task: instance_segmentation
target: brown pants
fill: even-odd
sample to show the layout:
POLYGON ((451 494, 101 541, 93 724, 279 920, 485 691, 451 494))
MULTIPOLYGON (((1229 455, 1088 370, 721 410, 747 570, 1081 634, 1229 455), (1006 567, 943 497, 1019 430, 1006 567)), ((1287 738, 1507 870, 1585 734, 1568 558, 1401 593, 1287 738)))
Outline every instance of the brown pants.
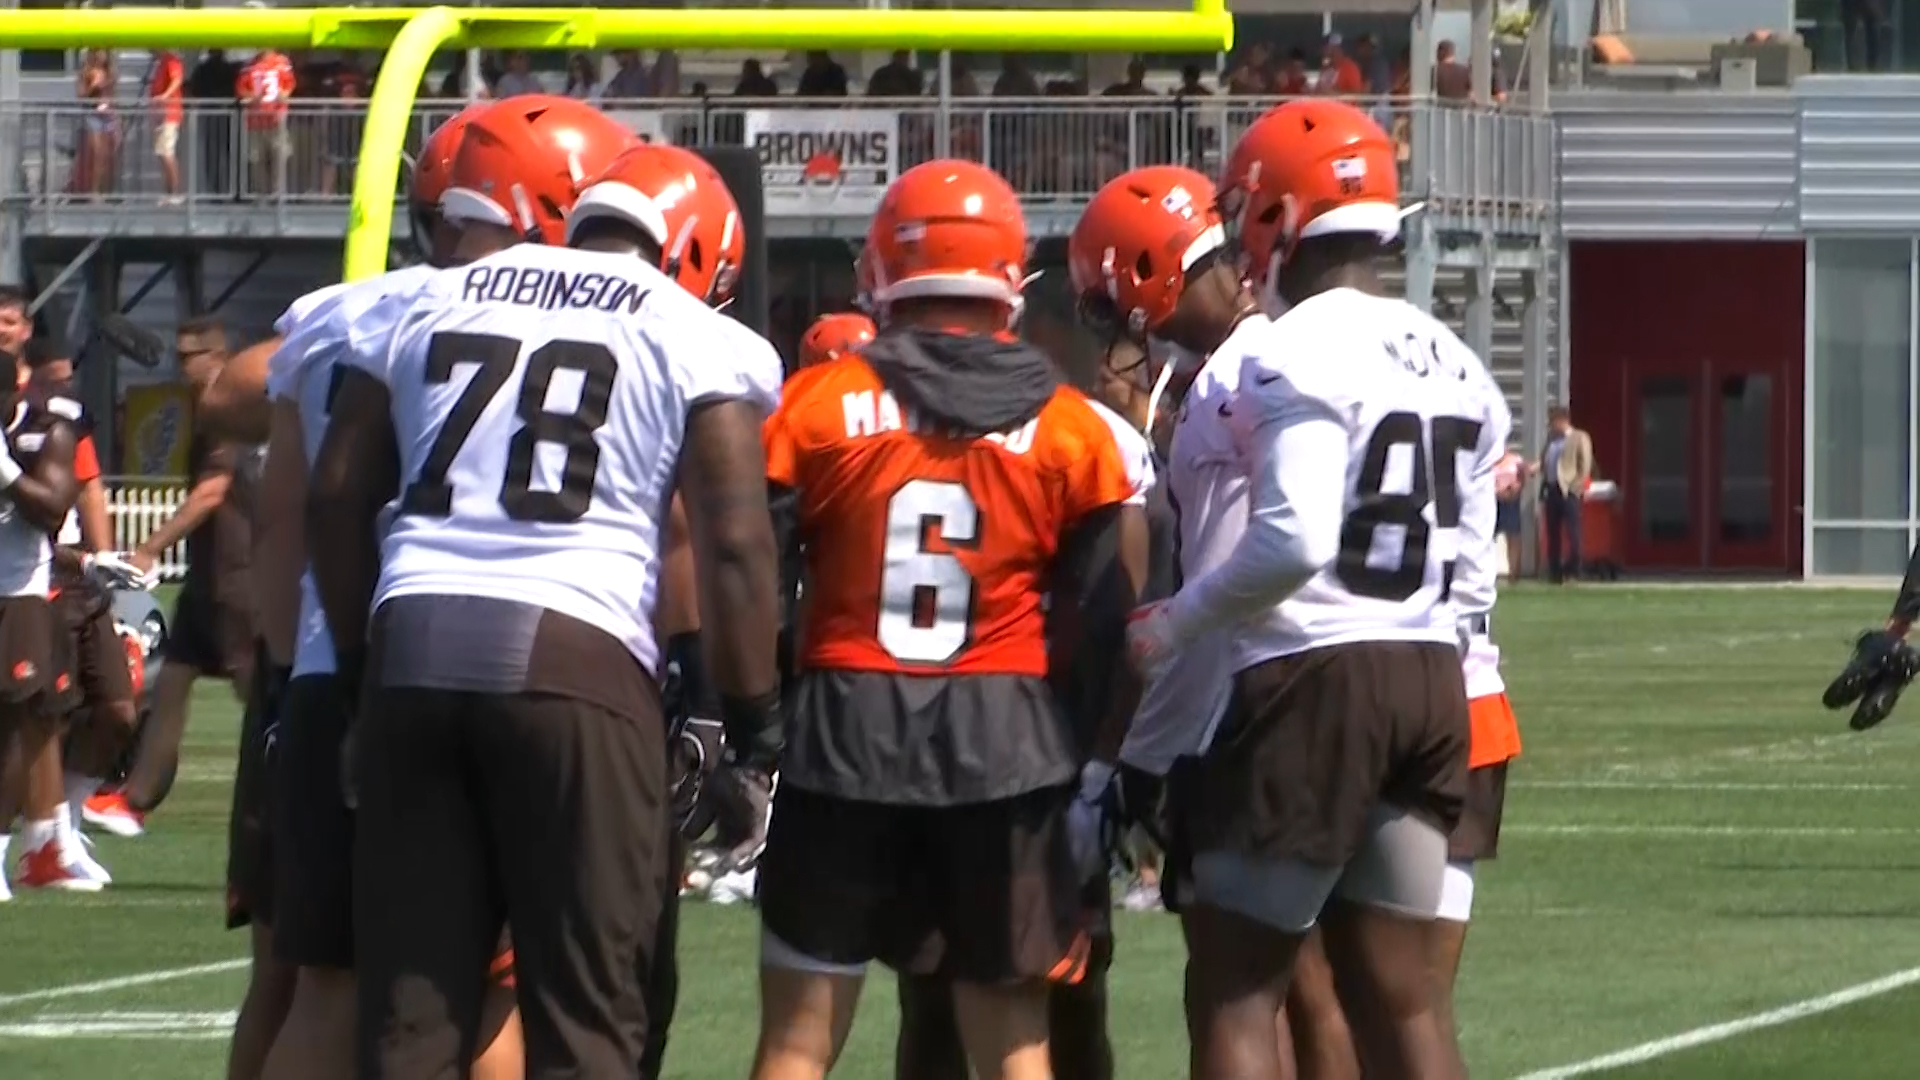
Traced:
POLYGON ((657 692, 621 710, 549 693, 487 693, 372 686, 359 719, 354 871, 354 923, 359 971, 358 1076, 399 1080, 462 1075, 476 1048, 482 995, 504 922, 510 922, 529 1079, 631 1076, 646 1050, 650 1024, 644 985, 650 981, 669 855, 663 728, 657 692))

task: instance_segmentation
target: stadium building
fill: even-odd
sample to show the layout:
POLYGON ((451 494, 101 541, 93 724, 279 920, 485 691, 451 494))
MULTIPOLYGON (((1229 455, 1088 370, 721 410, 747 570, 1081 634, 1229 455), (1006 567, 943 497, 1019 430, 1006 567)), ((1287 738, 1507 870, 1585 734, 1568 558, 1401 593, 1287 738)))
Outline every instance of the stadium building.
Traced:
MULTIPOLYGON (((1144 81, 1130 82, 1126 58, 1033 54, 1017 70, 998 56, 911 56, 918 96, 862 94, 892 59, 884 54, 837 54, 852 96, 796 96, 808 59, 798 54, 697 53, 639 60, 665 89, 650 97, 615 96, 624 57, 590 57, 603 101, 650 138, 753 149, 765 188, 769 335, 786 349, 815 314, 850 303, 851 252, 888 180, 914 163, 945 154, 987 161, 1022 191, 1039 245, 1037 268, 1060 269, 1064 235, 1099 182, 1132 165, 1179 161, 1213 173, 1236 135, 1272 101, 1223 93, 1237 69, 1260 58, 1284 72, 1295 49, 1314 66, 1334 41, 1370 50, 1391 91, 1367 100, 1403 145, 1405 197, 1426 207, 1409 220, 1403 283, 1490 358, 1515 407, 1527 454, 1537 452, 1546 405, 1564 399, 1593 436, 1601 475, 1617 484, 1616 556, 1629 572, 1734 571, 1772 575, 1886 574, 1902 564, 1920 515, 1920 79, 1853 70, 1920 66, 1920 4, 1892 4, 1890 25, 1843 27, 1837 3, 1812 0, 1560 0, 1529 13, 1526 0, 1251 0, 1233 4, 1239 43, 1232 57, 1147 56, 1144 81), (774 81, 775 95, 735 93, 735 80, 749 60, 774 81), (1181 67, 1197 64, 1207 94, 1179 93, 1181 67), (1460 63, 1435 57, 1442 41, 1459 43, 1460 63)), ((353 56, 294 57, 309 71, 281 117, 254 116, 227 96, 189 97, 181 107, 175 152, 183 190, 167 192, 156 154, 166 113, 144 100, 155 62, 145 50, 115 54, 109 108, 74 96, 85 53, 10 53, 2 60, 0 278, 28 281, 45 295, 41 324, 91 358, 114 355, 94 331, 112 311, 164 337, 186 312, 217 311, 247 339, 261 335, 289 299, 336 276, 366 92, 353 56)), ((164 386, 169 373, 124 361, 80 366, 95 407, 125 409, 109 452, 124 474, 166 475, 184 450, 186 417, 164 386)), ((1035 285, 1033 329, 1067 351, 1082 347, 1057 271, 1035 285)), ((411 141, 459 108, 466 58, 449 54, 430 76, 411 141)), ((527 76, 562 91, 572 57, 536 56, 527 76)), ((406 216, 395 215, 395 252, 404 250, 406 216)))

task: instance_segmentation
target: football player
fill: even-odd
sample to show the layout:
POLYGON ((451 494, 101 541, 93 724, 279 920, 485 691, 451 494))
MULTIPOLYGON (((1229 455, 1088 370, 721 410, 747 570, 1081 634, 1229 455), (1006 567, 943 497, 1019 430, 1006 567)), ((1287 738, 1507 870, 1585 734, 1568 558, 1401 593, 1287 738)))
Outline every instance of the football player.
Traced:
POLYGON ((802 369, 857 351, 874 340, 877 332, 874 322, 865 314, 848 312, 823 315, 811 325, 800 341, 796 367, 802 369))
MULTIPOLYGON (((764 841, 771 783, 769 775, 749 768, 730 768, 710 781, 705 774, 719 763, 703 733, 718 747, 720 701, 705 663, 691 533, 682 498, 675 494, 663 544, 660 599, 654 624, 663 644, 663 656, 675 676, 676 700, 668 705, 678 744, 691 750, 682 770, 676 757, 674 816, 683 826, 670 831, 667 861, 671 867, 646 984, 650 1036, 639 1069, 644 1080, 659 1078, 678 987, 676 941, 682 865, 686 862, 686 842, 698 838, 711 816, 697 813, 701 785, 711 782, 710 797, 728 793, 747 807, 747 827, 723 862, 728 871, 748 870, 764 841)), ((633 229, 657 253, 656 266, 683 290, 717 311, 731 303, 744 258, 745 238, 738 204, 713 166, 698 154, 672 145, 642 143, 623 152, 603 173, 587 182, 565 221, 567 242, 609 250, 635 250, 633 229)), ((764 344, 742 325, 743 350, 764 354, 764 344)))
POLYGON ((50 770, 59 771, 73 835, 80 839, 71 864, 105 885, 111 878, 92 856, 81 829, 85 803, 126 750, 136 728, 135 694, 125 648, 112 622, 111 603, 96 567, 126 575, 123 560, 111 553, 113 542, 105 489, 94 439, 92 416, 71 392, 72 363, 38 341, 26 345, 27 395, 32 403, 66 418, 77 432, 74 472, 80 488, 76 505, 56 537, 53 599, 57 624, 66 630, 73 645, 75 689, 81 703, 65 746, 53 746, 48 756, 58 755, 50 770))
POLYGON ((1082 978, 1090 945, 1079 900, 1087 865, 1102 854, 1072 849, 1067 823, 1086 746, 1050 695, 1042 595, 1082 609, 1083 647, 1108 650, 1146 571, 1146 528, 1140 504, 1149 464, 1123 451, 1110 418, 1075 390, 1059 387, 1049 359, 1009 335, 1021 309, 1028 235, 1017 197, 1003 179, 979 164, 941 159, 907 170, 889 189, 870 228, 858 271, 865 303, 883 329, 872 345, 796 374, 765 434, 769 480, 792 501, 805 560, 806 618, 786 756, 760 875, 762 1021, 755 1080, 818 1080, 839 1057, 869 961, 951 979, 959 1033, 976 1074, 1015 1078, 1048 1076, 1048 983, 1082 978))
MULTIPOLYGON (((8 828, 24 807, 29 764, 41 758, 49 742, 54 741, 71 701, 68 691, 72 678, 56 640, 57 628, 50 600, 53 538, 63 526, 79 495, 73 467, 78 433, 62 414, 34 406, 16 385, 6 396, 4 445, 0 445, 0 829, 8 828)), ((73 866, 70 817, 55 796, 25 823, 19 879, 24 884, 78 891, 98 891, 100 883, 73 866)), ((4 878, 10 835, 0 832, 0 878, 4 878)), ((0 882, 0 899, 11 896, 0 882)))
MULTIPOLYGON (((273 409, 266 482, 267 501, 280 507, 270 518, 291 527, 277 547, 291 557, 272 581, 261 581, 263 620, 269 606, 291 606, 286 623, 287 646, 276 655, 291 668, 277 727, 273 809, 274 867, 278 910, 273 935, 274 957, 299 971, 290 1009, 269 1053, 268 1076, 332 1078, 351 1074, 355 1005, 352 918, 352 814, 343 801, 340 773, 343 741, 353 703, 342 699, 332 647, 306 560, 302 529, 308 470, 326 430, 331 400, 346 369, 339 363, 354 328, 385 298, 415 289, 435 268, 421 264, 362 282, 326 287, 296 301, 275 325, 277 341, 268 383, 273 409), (290 604, 270 605, 267 596, 290 589, 290 604)), ((520 1055, 510 991, 503 984, 490 990, 473 1077, 518 1076, 520 1055)), ((410 204, 436 201, 445 187, 449 167, 476 109, 470 109, 437 128, 429 137, 410 177, 410 204)), ((437 255, 443 261, 450 249, 443 235, 437 255)))
POLYGON ((757 429, 778 394, 779 358, 660 273, 657 236, 617 220, 584 229, 562 248, 564 216, 581 187, 635 141, 630 131, 578 101, 529 95, 504 100, 469 123, 441 209, 461 230, 451 268, 362 321, 310 481, 309 552, 344 691, 366 676, 353 753, 358 1075, 394 1078, 458 1073, 474 1045, 486 961, 503 923, 511 923, 528 1077, 631 1075, 645 1051, 649 1025, 643 994, 667 867, 666 750, 652 621, 664 505, 678 482, 696 543, 704 611, 713 671, 733 744, 749 755, 777 754, 779 730, 774 664, 778 572, 757 429))
POLYGON ((1308 99, 1274 109, 1246 132, 1225 186, 1236 200, 1240 245, 1256 287, 1273 291, 1289 308, 1267 331, 1235 347, 1242 371, 1230 411, 1250 456, 1247 526, 1224 561, 1130 624, 1130 651, 1147 671, 1197 635, 1226 630, 1236 671, 1230 708, 1198 761, 1182 814, 1194 881, 1185 917, 1189 954, 1187 993, 1196 1078, 1276 1077, 1283 1069, 1271 1022, 1285 1000, 1299 949, 1317 922, 1344 988, 1363 1059, 1387 1075, 1462 1076, 1458 1049, 1434 1008, 1430 924, 1440 908, 1449 834, 1458 821, 1467 778, 1469 720, 1449 591, 1463 511, 1458 458, 1474 482, 1490 476, 1504 445, 1495 439, 1505 408, 1480 360, 1434 318, 1385 294, 1374 265, 1400 224, 1394 143, 1364 113, 1338 102, 1308 99))

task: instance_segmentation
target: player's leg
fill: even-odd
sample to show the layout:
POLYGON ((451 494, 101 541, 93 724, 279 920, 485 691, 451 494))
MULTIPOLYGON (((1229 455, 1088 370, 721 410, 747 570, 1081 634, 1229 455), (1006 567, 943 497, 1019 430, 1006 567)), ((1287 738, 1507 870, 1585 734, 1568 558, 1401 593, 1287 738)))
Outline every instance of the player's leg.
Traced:
POLYGON ((120 792, 90 801, 88 820, 119 835, 140 835, 146 815, 159 805, 170 790, 188 718, 192 687, 201 674, 224 677, 224 657, 217 617, 217 606, 208 587, 190 582, 180 591, 163 650, 163 662, 153 689, 153 719, 144 729, 132 768, 120 792))
POLYGON ((475 1059, 469 1074, 470 1080, 523 1080, 526 1074, 524 1038, 516 1002, 516 980, 510 930, 502 934, 501 941, 489 970, 488 982, 482 1005, 479 1042, 482 1049, 475 1059))
POLYGON ((351 713, 334 676, 315 673, 288 682, 275 746, 272 826, 276 900, 275 943, 277 958, 299 970, 294 1000, 269 1059, 268 1080, 326 1079, 352 1075, 356 1000, 352 914, 353 819, 343 800, 339 762, 351 713))
MULTIPOLYGON (((1456 1031, 1453 997, 1474 900, 1475 872, 1479 862, 1496 857, 1500 825, 1503 815, 1507 762, 1475 768, 1468 775, 1467 794, 1460 820, 1449 838, 1449 855, 1438 916, 1432 925, 1434 974, 1438 984, 1440 1021, 1447 1030, 1456 1031)), ((1505 708, 1504 694, 1500 695, 1499 707, 1505 708)), ((1471 707, 1481 707, 1477 700, 1471 707)))
POLYGON ((473 711, 470 694, 374 685, 363 698, 356 728, 353 894, 356 1000, 354 1076, 371 1080, 460 1076, 479 1051, 488 964, 499 947, 503 907, 494 894, 486 848, 488 827, 484 808, 469 795, 475 777, 468 766, 473 711))
MULTIPOLYGON (((1049 996, 1049 1043, 1052 1072, 1056 1080, 1112 1080, 1116 1068, 1109 1033, 1109 979, 1115 947, 1111 926, 1106 919, 1106 903, 1093 914, 1097 919, 1091 932, 1091 947, 1084 977, 1078 983, 1054 983, 1049 996)), ((1109 901, 1105 880, 1100 881, 1098 890, 1101 901, 1109 901)))
MULTIPOLYGON (((1467 777, 1468 712, 1457 651, 1444 645, 1393 643, 1351 647, 1330 676, 1336 687, 1344 680, 1351 702, 1363 702, 1390 757, 1380 800, 1368 813, 1365 837, 1343 876, 1324 923, 1328 954, 1337 973, 1363 1062, 1384 1075, 1448 1079, 1465 1075, 1453 1032, 1441 1022, 1432 967, 1432 923, 1440 910, 1448 851, 1447 836, 1460 818, 1467 777), (1372 688, 1365 697, 1353 693, 1360 685, 1372 688)), ((1356 709, 1349 709, 1356 724, 1368 723, 1356 709)))
POLYGON ((1326 954, 1320 932, 1311 933, 1297 956, 1286 1004, 1286 1026, 1295 1062, 1296 1074, 1301 1080, 1357 1080, 1362 1074, 1351 1030, 1337 992, 1333 971, 1326 954))
MULTIPOLYGON (((636 667, 632 694, 615 691, 622 709, 550 693, 483 696, 472 717, 473 760, 489 823, 492 862, 505 892, 508 922, 512 926, 515 974, 529 1078, 632 1075, 645 1052, 650 1019, 643 988, 650 979, 667 864, 665 731, 657 692, 636 667)), ((593 631, 612 650, 620 645, 593 631)))
POLYGON ((1189 896, 1180 905, 1189 953, 1187 999, 1193 1075, 1201 1080, 1264 1080, 1285 1075, 1286 1061, 1277 1030, 1301 951, 1349 854, 1358 847, 1379 780, 1367 770, 1357 779, 1345 771, 1365 762, 1366 729, 1350 730, 1339 685, 1329 686, 1324 672, 1337 648, 1265 661, 1237 675, 1232 706, 1206 754, 1173 783, 1179 805, 1177 847, 1191 852, 1189 896))
POLYGON ((62 783, 70 827, 78 834, 85 821, 86 806, 127 751, 137 729, 137 710, 129 658, 123 642, 114 627, 110 607, 99 605, 81 615, 73 636, 77 681, 83 705, 74 718, 72 731, 66 742, 62 783))
POLYGON ((18 708, 13 723, 19 772, 17 786, 0 794, 0 821, 12 822, 16 816, 23 818, 18 883, 30 887, 77 891, 97 891, 103 883, 83 871, 72 853, 78 847, 62 802, 59 744, 65 725, 65 713, 75 703, 69 651, 50 602, 40 597, 12 597, 0 602, 0 656, 10 677, 4 692, 8 705, 18 708))
POLYGON ((903 911, 905 898, 896 884, 919 864, 907 831, 918 811, 831 798, 782 784, 775 796, 768 839, 758 872, 762 926, 760 957, 761 1026, 752 1080, 821 1080, 838 1060, 854 1018, 869 961, 881 955, 883 943, 919 939, 915 921, 924 921, 924 913, 903 911))
POLYGON ((255 921, 249 926, 250 948, 250 968, 248 985, 238 1012, 229 1051, 228 1080, 262 1080, 269 1052, 291 1005, 295 988, 295 969, 275 958, 270 925, 263 921, 255 921))
POLYGON ((1065 813, 1073 795, 1070 788, 1047 788, 995 802, 929 811, 934 822, 927 845, 939 854, 938 873, 923 877, 928 891, 918 898, 936 911, 939 936, 947 944, 940 968, 952 976, 956 1021, 974 1073, 985 1080, 1021 1080, 1052 1075, 1049 1039, 1050 1002, 1058 984, 1077 985, 1086 980, 1093 952, 1089 920, 1081 902, 1083 883, 1068 842, 1065 813))
POLYGON ((895 1080, 969 1080, 971 1073, 956 1022, 950 985, 944 976, 900 973, 897 978, 897 992, 900 1015, 895 1057, 895 1080))

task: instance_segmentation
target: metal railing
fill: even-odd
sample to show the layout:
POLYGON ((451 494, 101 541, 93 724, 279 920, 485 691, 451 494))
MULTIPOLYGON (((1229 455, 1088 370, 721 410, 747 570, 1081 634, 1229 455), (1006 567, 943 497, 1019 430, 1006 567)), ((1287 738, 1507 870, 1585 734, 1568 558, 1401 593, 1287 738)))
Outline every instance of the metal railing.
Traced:
MULTIPOLYGON (((894 139, 893 163, 899 170, 944 155, 978 160, 1002 172, 1029 201, 1083 201, 1114 175, 1142 164, 1180 163, 1214 175, 1239 134, 1280 99, 1128 97, 1073 98, 829 99, 708 97, 600 102, 649 136, 684 144, 743 145, 771 111, 843 112, 866 131, 880 118, 894 139)), ((347 203, 364 117, 364 102, 296 102, 278 121, 244 115, 237 107, 190 103, 176 129, 168 131, 159 110, 139 102, 109 112, 82 106, 21 108, 23 193, 36 209, 86 202, 150 206, 216 202, 347 203), (181 183, 170 191, 157 153, 171 140, 181 183)), ((1401 142, 1404 192, 1444 210, 1494 215, 1521 224, 1549 214, 1554 195, 1551 118, 1531 113, 1421 99, 1371 99, 1356 102, 1374 114, 1401 142)), ((415 105, 408 142, 411 148, 465 103, 427 100, 415 105)))
MULTIPOLYGON (((123 551, 134 549, 171 517, 186 502, 188 485, 182 480, 135 477, 107 477, 108 505, 115 547, 123 551)), ((167 549, 158 565, 163 580, 176 581, 184 577, 187 567, 185 542, 167 549)))

